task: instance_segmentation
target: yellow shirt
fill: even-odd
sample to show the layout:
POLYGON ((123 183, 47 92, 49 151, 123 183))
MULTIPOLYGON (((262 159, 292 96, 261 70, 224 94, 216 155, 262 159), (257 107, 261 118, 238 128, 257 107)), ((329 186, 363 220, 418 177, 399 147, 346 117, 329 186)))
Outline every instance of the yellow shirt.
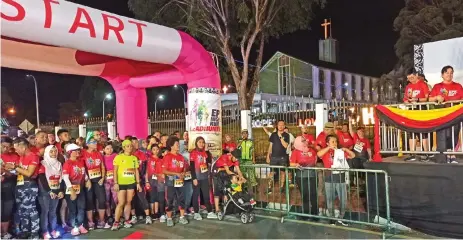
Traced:
POLYGON ((117 177, 118 175, 118 184, 121 185, 128 185, 136 183, 136 178, 135 174, 138 169, 139 165, 137 157, 136 157, 132 155, 129 156, 124 154, 118 154, 114 159, 113 164, 114 166, 118 166, 117 177))

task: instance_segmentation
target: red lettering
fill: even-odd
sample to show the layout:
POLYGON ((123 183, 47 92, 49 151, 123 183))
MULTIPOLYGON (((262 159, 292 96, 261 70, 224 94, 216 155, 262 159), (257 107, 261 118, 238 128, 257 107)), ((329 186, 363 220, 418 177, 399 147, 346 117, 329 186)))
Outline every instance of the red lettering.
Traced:
POLYGON ((69 33, 75 33, 78 27, 79 28, 84 28, 88 29, 90 33, 90 37, 94 38, 96 37, 95 28, 91 18, 87 11, 85 9, 78 7, 77 10, 74 22, 69 31, 69 33), (81 19, 83 15, 87 23, 85 23, 81 22, 81 19))
POLYGON ((44 28, 49 28, 51 27, 52 19, 52 10, 51 3, 58 4, 59 4, 59 2, 54 0, 44 0, 45 10, 45 19, 44 28))
POLYGON ((115 34, 118 40, 118 42, 123 44, 125 42, 124 41, 121 34, 119 33, 124 29, 124 25, 123 22, 119 18, 102 13, 102 15, 104 23, 104 33, 103 38, 104 40, 108 40, 109 38, 109 31, 112 30, 115 34), (118 23, 118 25, 116 26, 111 26, 109 23, 109 18, 116 20, 118 23))
POLYGON ((141 47, 142 46, 143 38, 143 31, 142 27, 146 27, 147 25, 143 23, 136 22, 131 20, 128 20, 129 23, 132 23, 136 25, 137 26, 138 38, 137 43, 137 47, 141 47))
MULTIPOLYGON (((25 17, 25 10, 23 6, 13 0, 2 0, 3 2, 4 3, 16 8, 17 12, 16 16, 9 16, 5 14, 2 11, 1 15, 1 18, 10 21, 22 21, 25 17)), ((2 9, 4 8, 2 5, 2 9)))

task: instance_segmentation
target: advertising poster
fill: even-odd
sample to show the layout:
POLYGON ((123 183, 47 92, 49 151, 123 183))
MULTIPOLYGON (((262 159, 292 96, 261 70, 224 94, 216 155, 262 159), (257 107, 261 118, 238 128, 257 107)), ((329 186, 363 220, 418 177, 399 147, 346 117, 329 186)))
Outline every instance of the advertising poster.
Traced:
POLYGON ((188 90, 188 107, 189 115, 188 113, 189 121, 189 142, 188 147, 190 151, 195 148, 195 141, 198 136, 201 136, 205 139, 208 149, 214 157, 219 157, 222 153, 222 136, 221 103, 220 93, 218 89, 210 88, 193 88, 188 90))

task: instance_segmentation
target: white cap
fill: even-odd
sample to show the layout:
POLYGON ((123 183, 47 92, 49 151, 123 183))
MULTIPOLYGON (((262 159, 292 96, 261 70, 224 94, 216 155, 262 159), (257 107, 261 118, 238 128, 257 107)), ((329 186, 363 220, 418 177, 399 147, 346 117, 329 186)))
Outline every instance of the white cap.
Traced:
POLYGON ((65 151, 66 149, 66 152, 77 150, 79 150, 82 148, 75 144, 69 144, 68 146, 67 144, 65 151))

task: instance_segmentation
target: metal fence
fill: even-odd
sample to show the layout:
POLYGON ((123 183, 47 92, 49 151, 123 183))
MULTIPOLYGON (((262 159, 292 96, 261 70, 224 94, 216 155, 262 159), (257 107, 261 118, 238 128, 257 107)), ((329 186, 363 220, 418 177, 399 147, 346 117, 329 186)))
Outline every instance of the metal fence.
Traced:
MULTIPOLYGON (((411 154, 438 154, 437 147, 438 149, 438 137, 436 132, 416 133, 404 131, 383 122, 380 122, 381 153, 387 154, 392 153, 400 154, 404 153, 411 154)), ((453 155, 463 154, 463 149, 461 146, 461 140, 463 137, 463 122, 460 122, 446 131, 444 138, 449 142, 446 147, 447 151, 444 151, 444 154, 453 155)), ((421 103, 387 105, 390 107, 408 110, 420 111, 451 107, 463 103, 463 101, 454 101, 441 104, 431 102, 421 103)))
POLYGON ((255 208, 261 210, 282 213, 282 221, 291 216, 297 216, 307 218, 314 218, 380 227, 389 232, 391 226, 389 196, 389 178, 387 172, 380 170, 340 169, 332 169, 316 167, 310 168, 303 168, 272 166, 260 164, 241 166, 241 170, 247 180, 246 185, 249 192, 257 202, 255 208))
POLYGON ((186 116, 186 111, 183 107, 182 109, 164 110, 149 113, 149 122, 152 134, 156 131, 160 131, 162 133, 171 134, 175 131, 179 131, 182 132, 186 130, 186 125, 187 121, 186 116))

